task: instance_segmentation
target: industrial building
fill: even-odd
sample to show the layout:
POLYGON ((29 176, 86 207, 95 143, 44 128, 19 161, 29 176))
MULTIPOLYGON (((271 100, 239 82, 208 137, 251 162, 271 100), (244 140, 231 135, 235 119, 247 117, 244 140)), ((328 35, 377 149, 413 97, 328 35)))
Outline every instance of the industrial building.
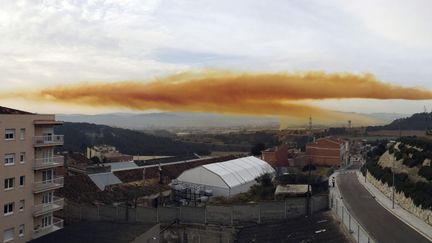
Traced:
POLYGON ((223 196, 228 197, 248 191, 252 185, 257 184, 255 179, 266 173, 273 175, 275 174, 275 170, 266 162, 255 157, 251 156, 222 162, 203 165, 184 171, 177 179, 174 183, 185 188, 193 188, 194 190, 205 191, 211 190, 213 196, 223 196))

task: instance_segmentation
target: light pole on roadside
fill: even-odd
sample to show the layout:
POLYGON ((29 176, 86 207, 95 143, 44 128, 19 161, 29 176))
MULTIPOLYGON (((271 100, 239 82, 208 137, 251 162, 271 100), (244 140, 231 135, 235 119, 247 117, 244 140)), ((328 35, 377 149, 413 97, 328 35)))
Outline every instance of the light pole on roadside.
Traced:
POLYGON ((395 177, 393 169, 392 172, 392 179, 393 183, 391 184, 393 184, 392 197, 392 209, 396 208, 394 207, 395 203, 394 201, 395 199, 395 177))
POLYGON ((392 193, 392 209, 396 208, 394 206, 395 202, 394 204, 395 196, 395 171, 394 173, 395 165, 395 160, 393 157, 392 162, 392 169, 391 167, 392 175, 392 184, 393 188, 392 193))

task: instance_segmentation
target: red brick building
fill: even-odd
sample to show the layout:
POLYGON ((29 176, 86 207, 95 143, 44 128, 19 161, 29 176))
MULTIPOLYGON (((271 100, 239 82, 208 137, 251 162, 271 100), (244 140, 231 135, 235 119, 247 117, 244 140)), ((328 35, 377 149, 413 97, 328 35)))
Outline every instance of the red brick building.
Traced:
POLYGON ((262 155, 261 158, 275 168, 292 167, 297 167, 302 168, 304 165, 304 153, 300 151, 300 150, 296 148, 292 148, 289 144, 285 144, 278 146, 262 151, 262 155))
POLYGON ((333 137, 327 137, 325 138, 320 138, 311 143, 306 145, 306 153, 305 160, 306 158, 306 163, 311 162, 315 165, 324 166, 339 166, 348 160, 349 148, 348 141, 339 138, 333 137))
POLYGON ((285 144, 271 148, 262 151, 262 160, 266 161, 268 163, 273 167, 279 167, 288 166, 288 152, 289 148, 288 145, 285 144))

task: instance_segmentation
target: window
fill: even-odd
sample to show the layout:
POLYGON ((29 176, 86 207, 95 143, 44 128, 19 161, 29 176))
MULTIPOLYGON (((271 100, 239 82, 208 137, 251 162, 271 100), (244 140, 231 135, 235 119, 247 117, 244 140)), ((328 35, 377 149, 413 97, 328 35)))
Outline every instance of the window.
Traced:
POLYGON ((19 225, 19 237, 23 237, 24 235, 25 230, 25 226, 26 225, 23 224, 19 225))
POLYGON ((3 242, 8 242, 13 240, 14 238, 14 228, 12 228, 4 230, 3 235, 3 242))
POLYGON ((8 178, 4 180, 4 188, 5 190, 9 190, 13 189, 14 185, 14 178, 8 178))
POLYGON ((23 187, 25 183, 25 176, 20 176, 20 186, 23 187))
POLYGON ((24 140, 25 138, 25 128, 21 128, 20 131, 20 140, 24 140))
POLYGON ((25 205, 25 200, 20 200, 19 203, 19 211, 22 211, 20 212, 24 211, 25 205))
POLYGON ((52 225, 52 217, 53 216, 49 215, 42 218, 42 227, 47 227, 51 225, 52 225))
POLYGON ((42 181, 44 184, 53 183, 54 171, 52 170, 46 170, 48 171, 43 171, 42 174, 42 181))
POLYGON ((25 163, 26 155, 26 153, 25 152, 21 152, 20 155, 20 163, 25 163))
POLYGON ((14 208, 14 203, 12 202, 10 203, 8 203, 4 205, 4 214, 5 216, 13 214, 14 208))
POLYGON ((46 193, 43 195, 42 202, 44 204, 49 204, 53 202, 53 192, 50 192, 46 193))
POLYGON ((13 154, 5 154, 4 160, 4 164, 7 165, 13 165, 15 160, 15 154, 11 153, 13 154))
POLYGON ((14 140, 15 138, 15 129, 5 129, 5 140, 14 140))

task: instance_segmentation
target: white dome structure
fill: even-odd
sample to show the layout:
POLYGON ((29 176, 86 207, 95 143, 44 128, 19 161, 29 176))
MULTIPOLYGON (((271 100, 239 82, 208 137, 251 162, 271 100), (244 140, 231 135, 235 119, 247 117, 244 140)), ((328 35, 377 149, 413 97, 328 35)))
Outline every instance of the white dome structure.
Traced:
POLYGON ((187 187, 199 188, 207 190, 212 190, 214 196, 223 196, 228 197, 248 191, 252 185, 256 184, 255 179, 266 173, 274 175, 275 171, 268 163, 253 156, 246 157, 223 162, 209 164, 196 167, 185 171, 177 178, 177 182, 187 187))

